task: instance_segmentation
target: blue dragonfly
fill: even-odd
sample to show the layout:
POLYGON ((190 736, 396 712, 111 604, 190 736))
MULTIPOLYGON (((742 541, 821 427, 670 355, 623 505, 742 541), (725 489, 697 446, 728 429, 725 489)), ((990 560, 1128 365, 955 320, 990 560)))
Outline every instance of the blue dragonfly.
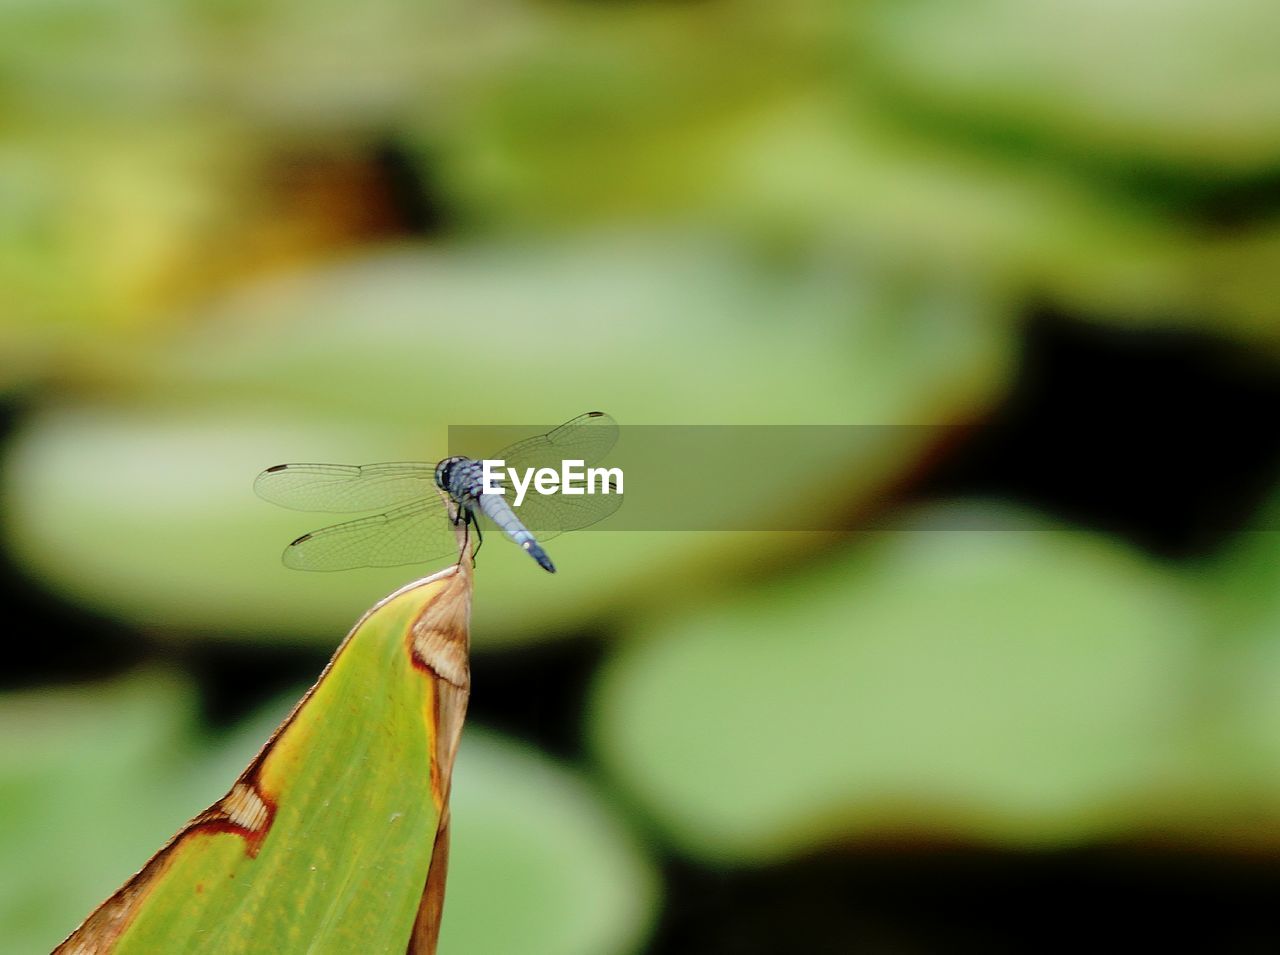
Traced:
MULTIPOLYGON (((388 509, 373 515, 332 525, 303 535, 286 546, 282 561, 290 568, 320 572, 426 562, 457 553, 456 524, 464 523, 474 527, 482 543, 479 515, 483 515, 550 573, 556 570, 541 544, 560 533, 589 526, 612 514, 621 505, 622 493, 611 481, 609 493, 566 495, 528 492, 517 507, 507 479, 495 483, 508 489, 507 495, 484 493, 482 461, 455 455, 435 463, 405 462, 362 465, 284 464, 265 469, 255 480, 255 492, 266 501, 296 510, 337 513, 388 509)), ((492 456, 517 473, 531 474, 544 467, 559 471, 564 460, 583 460, 586 467, 597 467, 619 436, 617 423, 604 412, 588 412, 547 433, 520 441, 492 456)))

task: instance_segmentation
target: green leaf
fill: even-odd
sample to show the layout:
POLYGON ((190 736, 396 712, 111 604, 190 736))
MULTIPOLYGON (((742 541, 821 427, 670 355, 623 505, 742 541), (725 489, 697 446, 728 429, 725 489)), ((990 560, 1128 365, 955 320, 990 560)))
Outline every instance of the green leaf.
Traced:
MULTIPOLYGON (((192 808, 221 795, 297 701, 298 693, 281 699, 238 726, 226 741, 194 743, 184 702, 194 691, 162 675, 143 672, 115 686, 0 697, 0 724, 9 743, 0 754, 0 856, 24 861, 0 871, 0 954, 17 955, 49 950, 75 920, 117 886, 121 878, 182 823, 192 808)), ((469 727, 459 751, 450 798, 453 819, 448 894, 440 950, 448 955, 513 950, 512 938, 527 955, 610 955, 637 950, 653 920, 658 886, 651 862, 598 794, 577 774, 520 743, 469 727)))
POLYGON ((146 866, 88 918, 58 951, 106 953, 180 951, 289 953, 315 950, 434 953, 444 886, 451 774, 467 698, 471 577, 467 561, 393 594, 367 614, 340 647, 322 677, 222 799, 188 823, 146 866))

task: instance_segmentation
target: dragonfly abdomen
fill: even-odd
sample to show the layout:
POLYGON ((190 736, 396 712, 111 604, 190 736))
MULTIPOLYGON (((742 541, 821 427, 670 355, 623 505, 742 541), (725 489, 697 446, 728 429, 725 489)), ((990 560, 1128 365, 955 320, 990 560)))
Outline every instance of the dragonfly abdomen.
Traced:
POLYGON ((524 549, 548 572, 554 573, 555 569, 550 559, 536 539, 533 533, 527 529, 516 515, 504 496, 493 494, 476 494, 472 498, 481 511, 509 538, 524 549))

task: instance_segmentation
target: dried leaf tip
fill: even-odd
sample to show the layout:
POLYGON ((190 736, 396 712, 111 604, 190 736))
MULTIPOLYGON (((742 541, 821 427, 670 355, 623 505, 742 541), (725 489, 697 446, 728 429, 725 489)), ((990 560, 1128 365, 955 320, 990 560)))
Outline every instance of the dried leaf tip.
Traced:
POLYGON ((469 559, 465 559, 441 576, 447 576, 444 587, 424 607, 410 629, 412 661, 451 685, 464 690, 469 689, 469 635, 473 578, 469 559))

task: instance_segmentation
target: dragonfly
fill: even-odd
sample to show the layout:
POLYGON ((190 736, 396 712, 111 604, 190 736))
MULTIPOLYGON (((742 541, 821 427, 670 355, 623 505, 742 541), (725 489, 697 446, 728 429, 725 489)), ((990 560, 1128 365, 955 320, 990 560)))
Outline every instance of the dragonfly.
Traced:
MULTIPOLYGON (((477 550, 483 538, 478 518, 481 514, 551 574, 556 570, 541 544, 562 532, 585 528, 613 514, 622 503, 621 490, 611 481, 607 492, 569 495, 535 493, 531 488, 517 508, 513 494, 483 493, 483 460, 454 455, 436 462, 403 462, 357 465, 319 464, 280 464, 264 470, 255 480, 254 489, 266 501, 296 510, 336 513, 386 509, 377 514, 317 529, 292 541, 284 550, 283 563, 289 568, 312 571, 334 571, 366 567, 385 567, 426 562, 457 553, 456 525, 463 523, 476 529, 477 550)), ((564 460, 581 460, 595 468, 617 441, 618 425, 607 413, 594 411, 579 416, 546 433, 519 441, 492 456, 517 473, 535 473, 524 469, 559 468, 564 460)), ((506 488, 510 481, 494 480, 492 484, 506 488)))

